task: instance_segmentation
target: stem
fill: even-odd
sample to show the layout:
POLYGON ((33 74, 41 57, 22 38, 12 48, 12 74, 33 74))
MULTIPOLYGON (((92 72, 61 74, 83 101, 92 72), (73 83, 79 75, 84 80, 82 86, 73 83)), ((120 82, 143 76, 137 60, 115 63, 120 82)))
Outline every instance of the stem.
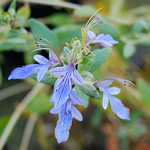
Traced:
POLYGON ((23 2, 35 3, 36 4, 47 5, 59 7, 67 8, 72 9, 76 9, 80 8, 80 5, 75 4, 67 2, 61 1, 47 0, 20 0, 23 2))
POLYGON ((32 134, 35 124, 36 123, 38 118, 36 114, 32 114, 29 119, 27 123, 24 131, 22 140, 20 146, 19 150, 27 150, 28 148, 28 147, 32 134))
POLYGON ((23 100, 16 108, 16 109, 12 115, 5 129, 4 130, 4 131, 0 139, 0 150, 2 150, 4 146, 5 145, 7 140, 13 129, 18 120, 25 109, 32 100, 34 96, 38 94, 38 92, 45 86, 42 84, 37 84, 37 85, 33 87, 33 88, 27 95, 23 100))
POLYGON ((32 87, 28 85, 23 82, 21 83, 20 83, 13 85, 10 87, 5 88, 5 89, 0 90, 0 101, 1 101, 5 99, 14 95, 16 95, 22 92, 24 92, 30 89, 32 87))

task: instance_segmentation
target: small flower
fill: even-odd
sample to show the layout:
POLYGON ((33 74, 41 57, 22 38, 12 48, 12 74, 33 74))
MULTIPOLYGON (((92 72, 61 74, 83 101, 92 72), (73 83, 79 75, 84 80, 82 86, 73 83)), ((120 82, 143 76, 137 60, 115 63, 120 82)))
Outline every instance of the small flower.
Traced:
POLYGON ((106 34, 101 34, 97 35, 93 32, 92 31, 88 31, 87 34, 87 46, 89 46, 91 44, 101 44, 99 45, 105 48, 108 48, 113 46, 114 45, 118 43, 118 41, 114 40, 111 36, 107 34, 105 35, 106 34))
POLYGON ((129 112, 128 108, 125 107, 119 99, 114 96, 115 95, 119 94, 120 93, 120 89, 116 87, 108 87, 112 84, 113 80, 106 80, 98 83, 96 83, 96 85, 99 89, 99 90, 103 92, 102 105, 105 110, 108 107, 109 101, 112 109, 112 110, 119 118, 127 120, 130 120, 129 113, 129 112))
POLYGON ((128 80, 116 77, 110 77, 111 80, 119 82, 122 86, 130 87, 134 87, 135 86, 134 83, 128 80))
POLYGON ((56 82, 55 83, 54 87, 54 91, 51 101, 54 103, 55 107, 60 107, 66 102, 71 91, 73 85, 75 84, 79 85, 83 85, 84 84, 84 80, 83 79, 76 68, 75 64, 69 64, 69 65, 61 67, 56 67, 51 69, 50 71, 54 76, 58 78, 56 82))
POLYGON ((38 54, 34 56, 34 60, 40 64, 33 64, 21 67, 18 67, 12 71, 8 78, 9 80, 14 79, 23 79, 31 77, 32 75, 37 73, 37 80, 40 81, 44 78, 45 75, 48 70, 49 69, 54 66, 58 64, 59 62, 58 58, 57 57, 54 52, 51 51, 49 54, 49 59, 48 59, 43 56, 38 54))
POLYGON ((58 118, 57 124, 55 130, 55 136, 57 140, 58 143, 66 142, 68 140, 69 136, 69 131, 71 127, 73 119, 73 118, 79 121, 82 121, 82 115, 79 111, 75 106, 76 105, 83 105, 83 100, 79 98, 76 92, 74 91, 76 90, 72 90, 70 94, 69 99, 67 100, 65 104, 63 104, 60 108, 56 108, 54 107, 51 111, 52 114, 58 114, 59 120, 58 118))

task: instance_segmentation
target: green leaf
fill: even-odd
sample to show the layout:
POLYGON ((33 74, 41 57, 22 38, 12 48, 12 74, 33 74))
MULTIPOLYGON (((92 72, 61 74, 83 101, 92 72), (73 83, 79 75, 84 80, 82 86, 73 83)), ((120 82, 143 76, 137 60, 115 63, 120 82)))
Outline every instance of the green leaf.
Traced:
POLYGON ((85 5, 83 6, 82 6, 74 11, 74 15, 80 17, 89 17, 95 13, 96 11, 97 10, 93 7, 89 5, 85 5))
POLYGON ((27 34, 26 30, 22 29, 18 30, 12 30, 5 33, 0 34, 1 37, 3 37, 0 41, 0 51, 11 50, 20 50, 18 51, 28 50, 33 48, 33 38, 29 35, 27 34))
POLYGON ((18 0, 12 0, 12 1, 8 10, 8 11, 13 17, 15 15, 16 11, 16 1, 18 0))
POLYGON ((88 107, 89 101, 89 96, 84 93, 77 85, 75 88, 79 97, 84 100, 84 107, 88 107))
POLYGON ((72 24, 74 22, 73 18, 72 18, 68 15, 64 13, 65 14, 61 13, 56 13, 54 14, 49 17, 48 18, 48 22, 53 25, 55 26, 59 26, 68 24, 72 24))
POLYGON ((30 6, 26 5, 22 7, 17 11, 16 18, 17 16, 17 21, 18 21, 20 26, 26 25, 25 24, 27 20, 30 16, 31 12, 29 7, 30 6))
POLYGON ((27 110, 38 114, 40 115, 41 113, 41 115, 45 113, 48 113, 50 109, 52 106, 49 101, 50 98, 49 95, 48 96, 45 92, 41 92, 36 96, 34 97, 29 105, 28 104, 27 110))
POLYGON ((93 97, 97 99, 98 99, 100 95, 99 94, 96 88, 92 85, 88 84, 85 84, 81 87, 79 87, 81 91, 82 91, 87 95, 91 97, 93 97))
POLYGON ((85 57, 82 63, 82 66, 79 68, 82 70, 86 70, 92 72, 93 72, 100 68, 102 64, 104 64, 106 60, 107 60, 110 55, 111 51, 111 49, 103 48, 105 49, 95 49, 90 55, 85 57))
MULTIPOLYGON (((52 85, 53 85, 56 79, 54 76, 53 76, 48 72, 47 72, 44 78, 41 82, 45 84, 52 85)), ((35 74, 31 77, 35 80, 37 80, 37 75, 35 74)))
POLYGON ((44 42, 45 42, 52 48, 58 48, 59 46, 59 42, 57 36, 53 31, 48 28, 43 24, 37 20, 35 19, 30 19, 29 21, 29 25, 31 28, 31 30, 36 41, 37 39, 37 41, 42 40, 44 42))
POLYGON ((132 32, 138 33, 136 32, 142 32, 142 30, 147 29, 148 29, 148 26, 146 22, 144 21, 146 20, 141 19, 139 20, 134 24, 132 28, 132 32))
POLYGON ((128 57, 134 56, 132 55, 136 52, 136 48, 135 45, 131 43, 127 43, 124 47, 123 52, 123 54, 125 58, 130 58, 128 57))
POLYGON ((105 21, 101 21, 103 22, 98 24, 95 26, 95 29, 100 31, 101 33, 108 34, 112 35, 114 37, 118 37, 119 36, 119 32, 118 29, 116 29, 113 25, 108 22, 104 20, 105 21))
POLYGON ((59 27, 56 29, 54 31, 58 38, 60 43, 59 43, 62 47, 66 42, 70 42, 73 38, 77 37, 80 38, 81 36, 81 32, 80 34, 81 27, 77 25, 66 25, 59 27))

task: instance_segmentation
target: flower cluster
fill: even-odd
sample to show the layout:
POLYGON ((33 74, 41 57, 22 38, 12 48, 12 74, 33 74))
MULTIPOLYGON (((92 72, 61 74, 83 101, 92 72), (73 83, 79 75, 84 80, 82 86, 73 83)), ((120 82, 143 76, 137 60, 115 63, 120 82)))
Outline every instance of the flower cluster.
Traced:
MULTIPOLYGON (((22 67, 17 68, 12 71, 8 79, 24 79, 36 75, 38 81, 42 81, 44 78, 47 72, 56 77, 56 81, 54 85, 54 90, 50 101, 53 103, 53 107, 50 112, 58 115, 58 119, 57 124, 55 130, 55 136, 58 142, 61 143, 67 141, 69 136, 69 131, 72 124, 73 118, 79 121, 82 121, 82 115, 75 105, 84 105, 84 100, 78 96, 78 92, 76 91, 76 87, 79 86, 81 87, 88 84, 86 80, 80 75, 78 67, 84 54, 82 51, 82 45, 78 39, 67 49, 69 53, 67 52, 68 61, 64 61, 60 58, 58 58, 54 52, 50 49, 49 55, 49 59, 48 59, 41 55, 35 55, 34 60, 39 64, 33 64, 22 67), (71 46, 71 51, 70 49, 71 46)), ((116 87, 109 87, 114 81, 118 81, 122 84, 125 80, 128 84, 129 81, 118 78, 110 78, 112 79, 101 81, 95 81, 92 86, 94 86, 96 90, 103 93, 102 105, 105 110, 110 102, 112 110, 118 117, 122 119, 129 120, 129 110, 123 105, 119 99, 114 96, 120 93, 120 89, 116 87)), ((109 35, 102 34, 98 35, 91 31, 88 31, 87 34, 86 45, 89 49, 92 44, 98 44, 103 47, 107 48, 112 46, 118 43, 109 35)))

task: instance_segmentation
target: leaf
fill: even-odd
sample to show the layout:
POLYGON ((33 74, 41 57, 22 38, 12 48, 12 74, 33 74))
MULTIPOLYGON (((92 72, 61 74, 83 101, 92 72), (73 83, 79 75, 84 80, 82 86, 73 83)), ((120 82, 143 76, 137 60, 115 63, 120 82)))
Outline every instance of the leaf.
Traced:
POLYGON ((29 21, 29 25, 33 34, 33 35, 35 39, 35 40, 39 41, 42 40, 42 41, 47 43, 52 48, 57 48, 59 47, 59 43, 58 38, 55 32, 54 32, 48 28, 43 24, 37 20, 35 19, 30 19, 29 21))
POLYGON ((14 30, 8 31, 6 32, 1 34, 1 37, 3 37, 0 41, 0 51, 11 50, 20 50, 18 51, 28 50, 33 48, 33 38, 29 35, 27 34, 26 30, 22 29, 18 30, 14 30))
POLYGON ((45 92, 41 92, 36 96, 34 97, 29 105, 28 104, 27 110, 38 114, 41 115, 45 113, 48 113, 50 109, 52 106, 49 101, 49 97, 45 92))
POLYGON ((102 23, 97 24, 95 27, 95 29, 100 31, 100 32, 105 34, 109 34, 114 37, 118 37, 119 35, 119 31, 111 24, 104 20, 102 20, 102 23))
POLYGON ((53 25, 55 26, 59 26, 68 24, 72 24, 74 22, 73 18, 68 15, 64 13, 56 13, 54 14, 49 17, 48 18, 48 22, 53 25))
POLYGON ((74 15, 80 17, 89 17, 95 13, 96 11, 97 10, 93 7, 89 5, 85 5, 83 6, 82 6, 74 11, 74 15))
POLYGON ((18 0, 12 0, 12 1, 8 10, 8 11, 13 17, 15 15, 16 11, 16 1, 18 0))
POLYGON ((102 64, 104 64, 106 60, 107 60, 110 55, 111 51, 111 49, 103 48, 105 49, 96 49, 88 56, 86 56, 82 63, 81 70, 85 70, 88 71, 93 72, 100 68, 102 64))
POLYGON ((25 24, 26 22, 29 17, 30 17, 31 11, 28 5, 26 5, 22 7, 17 11, 16 18, 17 16, 17 21, 18 21, 20 26, 26 25, 25 24))
MULTIPOLYGON (((52 85, 53 85, 56 79, 57 78, 53 78, 55 77, 53 76, 48 72, 47 72, 44 78, 41 82, 45 84, 52 85)), ((31 77, 35 80, 37 80, 37 75, 35 74, 31 77)))
POLYGON ((58 28, 54 30, 54 32, 57 36, 59 40, 60 43, 59 43, 62 47, 66 42, 70 42, 73 38, 77 37, 80 38, 81 36, 81 35, 80 31, 81 27, 77 25, 63 25, 65 26, 58 27, 58 28))
POLYGON ((141 32, 145 29, 148 29, 148 25, 147 24, 145 21, 146 20, 141 19, 139 20, 134 24, 132 28, 132 32, 138 33, 136 32, 141 32))
POLYGON ((27 44, 28 43, 27 40, 26 40, 22 38, 9 38, 11 39, 7 39, 5 42, 1 43, 0 44, 0 51, 11 50, 11 49, 16 50, 29 49, 31 45, 27 44))
POLYGON ((87 107, 88 107, 89 101, 89 96, 84 93, 80 88, 76 86, 75 88, 78 95, 78 96, 84 100, 84 106, 87 107))
POLYGON ((134 52, 135 54, 136 49, 135 45, 131 43, 127 43, 124 47, 123 52, 123 54, 125 58, 129 58, 129 57, 133 56, 134 52))
POLYGON ((97 99, 98 99, 100 95, 99 94, 96 88, 92 85, 88 84, 84 84, 83 86, 79 87, 81 91, 85 93, 87 95, 91 97, 93 97, 97 99))

